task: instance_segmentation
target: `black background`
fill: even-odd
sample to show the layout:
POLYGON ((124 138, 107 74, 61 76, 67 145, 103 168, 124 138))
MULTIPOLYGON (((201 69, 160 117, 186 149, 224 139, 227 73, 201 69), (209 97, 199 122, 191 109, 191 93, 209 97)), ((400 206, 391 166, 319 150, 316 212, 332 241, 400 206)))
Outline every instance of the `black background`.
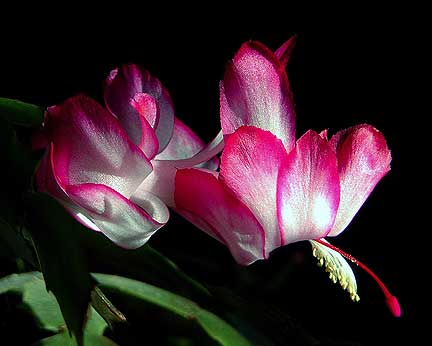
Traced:
MULTIPOLYGON (((287 259, 298 258, 298 265, 291 276, 292 280, 281 285, 279 304, 309 330, 311 334, 331 340, 349 340, 363 344, 393 344, 399 341, 410 343, 420 340, 425 331, 421 325, 419 306, 428 304, 428 270, 424 269, 428 226, 424 224, 428 214, 421 211, 431 203, 420 198, 428 195, 427 164, 429 160, 422 150, 423 130, 431 109, 420 106, 425 90, 421 82, 426 79, 422 51, 425 29, 421 27, 420 10, 412 12, 402 9, 393 13, 390 8, 376 14, 374 7, 363 11, 333 12, 331 17, 315 8, 316 19, 307 16, 301 19, 295 10, 273 8, 269 11, 258 11, 254 15, 233 13, 231 8, 221 6, 217 12, 202 8, 189 9, 189 16, 168 14, 166 9, 110 8, 108 14, 96 16, 80 8, 72 14, 67 9, 54 14, 17 16, 2 25, 0 96, 14 98, 44 106, 57 104, 82 91, 102 102, 103 82, 110 70, 122 63, 133 62, 144 66, 160 79, 171 93, 177 116, 198 133, 204 141, 210 141, 218 131, 219 90, 218 83, 223 76, 224 66, 244 41, 251 39, 259 40, 274 50, 294 33, 298 36, 297 45, 287 69, 296 102, 297 116, 297 137, 310 128, 319 131, 327 127, 333 132, 365 121, 383 132, 393 153, 392 170, 379 184, 346 231, 333 242, 368 264, 400 299, 403 314, 400 319, 393 318, 387 310, 380 291, 368 276, 357 269, 360 303, 354 304, 338 287, 334 287, 314 265, 307 246, 293 245, 276 251, 268 263, 258 263, 254 266, 271 280, 287 259)), ((172 224, 152 237, 151 243, 182 264, 179 247, 186 248, 191 257, 211 254, 229 262, 229 255, 222 247, 173 215, 172 224)), ((184 261, 184 268, 199 277, 199 266, 184 261)))

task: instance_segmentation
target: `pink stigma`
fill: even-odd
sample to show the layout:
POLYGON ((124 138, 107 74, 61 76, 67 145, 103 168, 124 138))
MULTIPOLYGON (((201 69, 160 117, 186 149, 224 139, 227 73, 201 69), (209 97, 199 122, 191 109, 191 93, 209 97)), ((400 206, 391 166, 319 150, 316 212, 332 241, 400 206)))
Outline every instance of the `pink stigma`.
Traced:
POLYGON ((388 296, 390 297, 386 297, 386 301, 387 305, 392 313, 395 317, 400 317, 401 315, 401 310, 400 305, 396 297, 394 296, 388 296))
POLYGON ((356 258, 333 245, 326 242, 320 239, 315 239, 315 241, 337 252, 344 257, 361 268, 369 274, 377 283, 385 296, 387 306, 391 312, 395 317, 401 317, 401 310, 400 305, 396 297, 390 293, 390 292, 384 284, 373 271, 364 264, 356 259, 356 258))

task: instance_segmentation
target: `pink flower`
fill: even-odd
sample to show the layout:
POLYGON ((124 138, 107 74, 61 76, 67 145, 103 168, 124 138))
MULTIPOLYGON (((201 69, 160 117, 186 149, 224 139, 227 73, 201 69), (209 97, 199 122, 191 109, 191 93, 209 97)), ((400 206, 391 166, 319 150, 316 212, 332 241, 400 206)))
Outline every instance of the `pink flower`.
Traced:
POLYGON ((173 200, 175 163, 180 162, 185 168, 200 164, 212 169, 217 168, 218 161, 212 160, 206 163, 214 154, 214 149, 221 145, 221 138, 203 151, 204 144, 188 127, 175 117, 170 96, 161 83, 146 71, 134 65, 126 65, 111 72, 106 85, 105 100, 109 111, 87 96, 81 95, 69 99, 62 105, 51 107, 46 112, 43 129, 48 149, 36 172, 37 190, 46 192, 56 198, 79 222, 96 231, 100 231, 115 243, 125 248, 136 248, 142 246, 152 234, 168 221, 169 211, 165 204, 173 200))
POLYGON ((345 281, 353 299, 357 299, 355 280, 349 267, 333 246, 320 239, 327 236, 336 236, 345 229, 378 182, 390 169, 391 156, 383 135, 370 125, 358 125, 336 133, 328 140, 326 131, 319 134, 311 129, 295 141, 295 117, 294 104, 285 68, 293 47, 293 38, 274 53, 259 42, 248 42, 242 45, 232 61, 228 63, 220 88, 221 122, 226 146, 222 154, 220 172, 194 168, 179 170, 176 176, 175 204, 177 208, 194 224, 227 246, 238 263, 247 265, 259 259, 267 258, 272 250, 281 246, 303 240, 313 241, 314 254, 325 262, 338 262, 335 269, 327 268, 344 287, 345 281))

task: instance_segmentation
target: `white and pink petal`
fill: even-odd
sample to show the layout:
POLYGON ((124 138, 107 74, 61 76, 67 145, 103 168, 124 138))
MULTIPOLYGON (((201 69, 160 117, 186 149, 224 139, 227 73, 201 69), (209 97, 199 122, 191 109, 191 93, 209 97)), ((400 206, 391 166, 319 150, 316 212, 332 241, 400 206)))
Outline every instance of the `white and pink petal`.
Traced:
POLYGON ((255 126, 270 131, 282 141, 289 152, 294 146, 295 140, 295 117, 294 104, 284 64, 279 60, 277 56, 261 43, 251 41, 242 45, 232 61, 227 65, 223 82, 221 86, 221 124, 224 135, 229 135, 242 125, 255 126))
POLYGON ((79 206, 83 208, 91 220, 102 233, 119 246, 129 249, 135 249, 145 244, 152 235, 168 221, 169 213, 165 205, 152 197, 148 202, 138 201, 146 210, 141 208, 114 190, 107 186, 95 184, 66 185, 65 190, 69 197, 79 206))
POLYGON ((281 245, 282 237, 278 225, 276 207, 277 179, 281 163, 285 161, 287 153, 281 140, 268 131, 252 126, 243 126, 236 130, 227 141, 221 159, 221 167, 219 179, 235 194, 236 198, 243 202, 252 212, 258 220, 266 232, 266 239, 265 250, 267 255, 273 250, 281 245))
POLYGON ((329 234, 331 236, 335 236, 341 233, 351 221, 355 215, 371 193, 375 186, 390 169, 391 155, 384 137, 381 132, 369 125, 364 124, 352 127, 338 132, 330 139, 329 143, 337 155, 339 176, 340 176, 341 194, 339 207, 334 226, 329 234))
POLYGON ((131 104, 140 116, 139 120, 140 120, 139 126, 141 135, 140 141, 136 144, 144 153, 149 160, 152 160, 156 155, 158 153, 159 145, 158 139, 154 130, 150 123, 155 123, 159 116, 159 109, 155 99, 148 94, 142 93, 138 93, 130 100, 131 104))
POLYGON ((162 152, 157 155, 156 160, 176 160, 189 158, 193 156, 203 149, 205 145, 203 141, 186 125, 180 120, 176 117, 174 120, 174 127, 172 136, 166 148, 162 152))
POLYGON ((167 205, 173 209, 175 205, 174 200, 174 191, 175 175, 177 170, 173 163, 176 161, 162 160, 154 160, 152 163, 153 167, 152 171, 146 178, 133 194, 131 198, 140 198, 147 193, 151 193, 157 196, 167 205))
POLYGON ((98 227, 91 221, 91 219, 85 210, 73 202, 65 192, 58 184, 53 172, 51 162, 52 156, 50 146, 49 148, 40 162, 35 174, 35 179, 37 191, 46 193, 53 197, 79 222, 85 226, 95 231, 100 231, 98 227))
POLYGON ((126 197, 131 195, 151 171, 152 166, 141 150, 131 141, 117 120, 105 109, 92 99, 83 95, 81 95, 68 99, 64 104, 49 108, 46 124, 52 144, 51 148, 52 168, 57 181, 61 186, 88 183, 103 184, 109 186, 126 197))
POLYGON ((148 71, 133 64, 127 64, 111 72, 107 80, 105 90, 105 102, 107 106, 119 119, 134 143, 138 145, 142 141, 141 122, 139 115, 130 103, 137 93, 144 93, 148 94, 154 98, 159 108, 159 115, 156 119, 151 115, 144 115, 149 123, 155 131, 159 144, 159 153, 167 146, 172 134, 174 123, 174 111, 172 101, 168 92, 157 78, 152 77, 148 71))
MULTIPOLYGON (((160 160, 156 159, 152 161, 153 170, 136 190, 134 196, 139 196, 143 193, 150 192, 159 197, 170 207, 175 209, 174 193, 175 177, 177 169, 196 167, 205 168, 214 171, 219 167, 219 162, 218 157, 215 156, 223 149, 224 144, 222 132, 221 130, 218 135, 204 148, 193 156, 188 158, 173 160, 160 160)), ((192 132, 187 131, 187 136, 191 136, 182 140, 193 141, 194 137, 192 132)), ((175 152, 171 152, 166 155, 179 155, 175 152)), ((157 158, 162 157, 158 155, 157 158)))
POLYGON ((226 186, 218 180, 216 172, 199 169, 180 169, 176 175, 175 203, 178 211, 193 223, 227 246, 238 263, 244 265, 250 264, 259 259, 266 258, 264 246, 265 242, 265 232, 253 214, 242 202, 238 200, 226 186))
POLYGON ((278 220, 283 236, 282 245, 302 240, 308 240, 325 237, 333 225, 339 203, 339 178, 337 168, 336 156, 325 139, 311 129, 297 141, 296 148, 287 157, 281 167, 278 178, 277 203, 278 220))

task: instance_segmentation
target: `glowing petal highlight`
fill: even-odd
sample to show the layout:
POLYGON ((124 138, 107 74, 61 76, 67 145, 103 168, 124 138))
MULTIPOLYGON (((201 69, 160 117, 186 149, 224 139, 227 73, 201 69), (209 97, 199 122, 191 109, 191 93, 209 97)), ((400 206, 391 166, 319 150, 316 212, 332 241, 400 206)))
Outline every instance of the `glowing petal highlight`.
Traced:
POLYGON ((282 232, 284 244, 302 240, 306 240, 323 237, 329 232, 333 224, 339 201, 339 181, 335 154, 324 139, 311 129, 297 141, 296 148, 288 156, 281 166, 278 179, 277 204, 278 219, 282 232))

